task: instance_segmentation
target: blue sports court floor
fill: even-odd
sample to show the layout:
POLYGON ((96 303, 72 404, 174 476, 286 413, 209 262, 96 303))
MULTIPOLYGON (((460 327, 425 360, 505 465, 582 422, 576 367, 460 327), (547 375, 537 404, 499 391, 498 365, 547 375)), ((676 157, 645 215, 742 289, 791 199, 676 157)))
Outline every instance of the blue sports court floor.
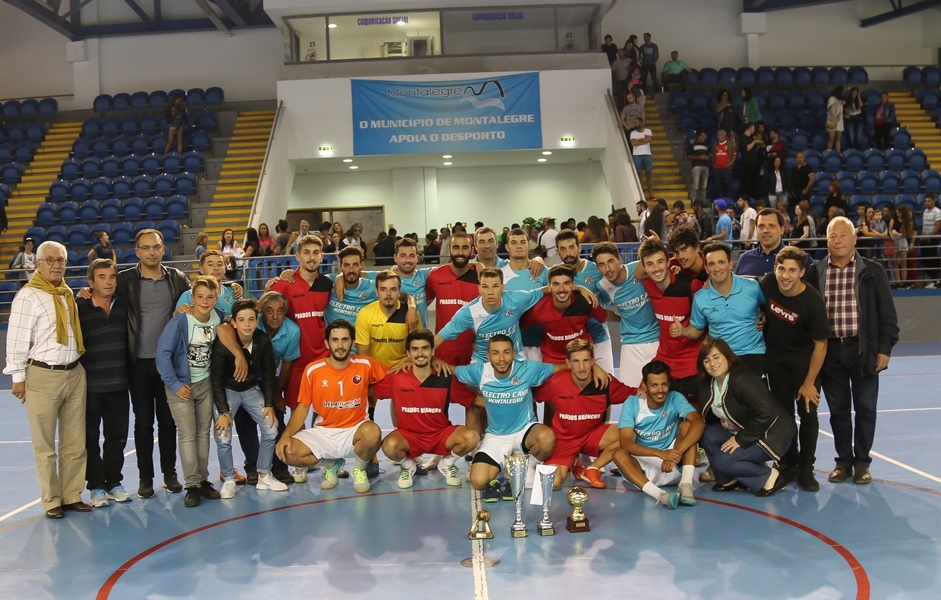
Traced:
MULTIPOLYGON (((495 539, 483 542, 467 541, 474 503, 469 486, 448 490, 436 470, 405 492, 397 489, 397 469, 387 461, 368 495, 353 494, 351 480, 341 480, 339 488, 321 493, 318 474, 284 494, 241 488, 233 500, 205 501, 196 509, 183 508, 183 495, 159 491, 156 497, 50 520, 42 516, 24 410, 8 390, 0 393, 0 582, 3 598, 259 598, 315 595, 324 598, 469 598, 568 597, 737 598, 940 598, 941 502, 941 407, 937 403, 941 344, 901 344, 882 383, 872 486, 827 483, 833 453, 826 415, 822 415, 818 461, 820 493, 800 493, 794 485, 768 499, 758 499, 747 493, 716 493, 700 487, 698 505, 669 511, 607 474, 608 490, 591 490, 586 510, 592 531, 569 534, 563 524, 571 510, 560 491, 554 494, 551 513, 558 533, 543 539, 534 530, 542 510, 528 504, 524 514, 530 529, 529 538, 512 539, 508 531, 514 511, 510 502, 489 505, 495 539)), ((128 490, 136 491, 137 475, 132 441, 124 471, 128 490)), ((210 472, 218 473, 213 445, 210 472)))

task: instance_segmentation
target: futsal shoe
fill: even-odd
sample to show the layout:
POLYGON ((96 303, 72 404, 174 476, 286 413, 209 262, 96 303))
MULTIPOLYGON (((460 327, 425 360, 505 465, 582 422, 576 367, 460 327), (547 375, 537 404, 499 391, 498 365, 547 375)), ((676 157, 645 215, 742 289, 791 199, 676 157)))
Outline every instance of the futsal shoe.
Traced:
POLYGON ((224 481, 220 492, 220 498, 225 499, 230 499, 234 497, 237 485, 235 479, 229 479, 224 481))
POLYGON ((581 481, 590 483, 591 481, 586 474, 586 469, 580 459, 576 458, 571 468, 573 478, 576 482, 581 481))
POLYGON ((324 478, 319 487, 323 490, 334 489, 337 485, 337 473, 345 463, 345 459, 337 459, 331 467, 323 466, 322 470, 324 478))
POLYGON ((500 485, 498 480, 492 480, 484 490, 482 490, 482 501, 486 503, 493 503, 501 501, 501 494, 500 485))
POLYGON ((354 482, 353 488, 355 493, 367 493, 370 489, 370 485, 366 471, 367 470, 353 468, 351 471, 351 476, 354 482))
POLYGON ((678 485, 679 503, 685 506, 692 506, 696 505, 696 500, 693 494, 692 484, 687 483, 678 485))
POLYGON ((462 484, 461 479, 459 475, 459 471, 457 466, 453 464, 447 465, 443 462, 439 462, 437 466, 438 471, 444 475, 446 485, 450 487, 460 487, 462 484))
POLYGON ((295 483, 303 483, 307 481, 307 468, 303 467, 290 467, 290 472, 295 483))
POLYGON ((585 470, 584 479, 589 482, 592 488, 601 489, 606 489, 606 484, 601 478, 599 469, 595 468, 589 468, 585 470))
POLYGON ((378 459, 375 455, 370 462, 368 462, 365 468, 365 472, 368 479, 374 479, 379 476, 380 472, 378 463, 378 459))
POLYGON ((110 506, 110 503, 108 499, 107 494, 104 489, 92 489, 90 493, 91 503, 94 508, 100 508, 110 506))
POLYGON ((678 492, 672 492, 662 491, 656 503, 672 510, 676 509, 679 503, 680 495, 678 492))
POLYGON ((509 481, 504 481, 501 486, 501 494, 502 500, 507 501, 516 501, 509 481))
POLYGON ((267 473, 259 477, 255 486, 257 490, 284 491, 288 490, 287 485, 277 479, 271 473, 267 473))
POLYGON ((120 503, 131 502, 131 496, 122 485, 117 485, 107 492, 107 498, 116 502, 120 503))
POLYGON ((401 489, 409 489, 413 487, 414 483, 413 479, 416 469, 414 465, 411 468, 403 466, 401 468, 400 474, 398 482, 398 487, 401 489))

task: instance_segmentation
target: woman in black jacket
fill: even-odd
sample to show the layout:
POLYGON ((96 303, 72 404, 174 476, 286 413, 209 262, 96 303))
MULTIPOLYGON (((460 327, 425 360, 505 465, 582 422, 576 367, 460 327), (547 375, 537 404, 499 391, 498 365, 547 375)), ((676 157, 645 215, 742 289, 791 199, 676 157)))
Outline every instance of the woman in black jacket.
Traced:
POLYGON ((796 433, 794 419, 788 416, 774 399, 763 380, 746 366, 731 350, 725 341, 707 337, 699 350, 699 368, 703 383, 700 390, 700 397, 703 402, 703 414, 707 427, 699 443, 706 453, 716 478, 715 491, 750 490, 760 497, 769 496, 784 488, 787 482, 778 470, 765 464, 770 460, 779 461, 796 433))

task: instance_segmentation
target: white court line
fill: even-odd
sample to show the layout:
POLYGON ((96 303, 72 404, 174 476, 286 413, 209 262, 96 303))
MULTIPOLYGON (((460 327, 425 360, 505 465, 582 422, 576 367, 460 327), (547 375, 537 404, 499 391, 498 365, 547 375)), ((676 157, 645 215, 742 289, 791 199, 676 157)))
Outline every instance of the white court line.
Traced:
MULTIPOLYGON (((941 484, 941 478, 937 477, 906 464, 874 451, 870 451, 870 455, 883 460, 906 470, 935 482, 941 484)), ((835 436, 831 433, 822 429, 818 432, 832 439, 835 436)))
MULTIPOLYGON (((41 498, 38 498, 33 501, 22 506, 1 516, 0 517, 0 523, 8 519, 31 507, 41 503, 41 498)), ((136 450, 131 450, 123 454, 125 458, 128 457, 136 452, 136 450)), ((157 439, 155 438, 154 442, 157 443, 157 439)))
MULTIPOLYGON (((475 592, 475 600, 488 600, 489 596, 487 583, 484 550, 484 539, 472 540, 473 550, 473 573, 475 592)), ((476 522, 476 516, 481 508, 480 497, 481 491, 471 489, 471 496, 472 522, 476 522)))

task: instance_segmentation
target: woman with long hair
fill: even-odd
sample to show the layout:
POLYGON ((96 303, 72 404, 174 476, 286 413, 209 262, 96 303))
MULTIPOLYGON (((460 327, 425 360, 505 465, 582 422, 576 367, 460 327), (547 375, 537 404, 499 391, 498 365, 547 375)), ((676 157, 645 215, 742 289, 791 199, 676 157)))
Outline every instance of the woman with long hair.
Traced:
POLYGON ((846 101, 844 98, 844 86, 838 85, 833 91, 828 99, 827 108, 826 128, 828 135, 827 149, 834 149, 841 152, 841 137, 844 130, 843 114, 846 101))
POLYGON ((816 234, 816 219, 809 205, 808 201, 802 200, 795 208, 796 221, 792 236, 797 239, 792 244, 805 249, 817 247, 816 234))
POLYGON ((596 216, 590 216, 587 222, 587 230, 584 238, 583 243, 595 244, 607 241, 609 241, 609 232, 603 220, 596 216))
POLYGON ((203 232, 199 232, 196 236, 194 252, 197 260, 199 260, 202 254, 208 249, 209 237, 207 233, 203 232))
POLYGON ((175 138, 177 141, 177 151, 183 153, 183 135, 187 122, 185 108, 183 104, 183 98, 177 94, 171 98, 166 110, 166 115, 169 125, 168 140, 163 154, 169 152, 175 138))
POLYGON ((615 239, 615 243, 634 243, 638 242, 637 232, 626 212, 617 213, 616 220, 616 225, 614 235, 615 239))
POLYGON ((765 170, 765 187, 768 192, 768 200, 770 208, 776 208, 782 202, 786 202, 791 192, 791 180, 787 173, 783 164, 783 160, 781 156, 775 156, 771 162, 770 168, 765 170))
POLYGON ((665 210, 661 205, 657 204, 649 209, 649 214, 644 223, 644 232, 639 232, 641 241, 651 236, 651 233, 656 234, 661 240, 668 239, 666 228, 665 210))
POLYGON ((734 135, 738 131, 740 120, 737 112, 731 100, 731 95, 729 90, 723 89, 718 92, 715 110, 719 129, 723 129, 731 135, 734 135))
POLYGON ((260 223, 258 230, 258 238, 259 242, 257 255, 262 256, 270 256, 274 254, 275 240, 273 236, 271 236, 267 223, 260 223))
POLYGON ((767 466, 768 461, 780 462, 796 433, 796 427, 793 417, 787 414, 772 395, 765 382, 736 356, 725 341, 706 336, 700 348, 698 366, 701 379, 700 394, 702 414, 707 426, 700 440, 716 479, 713 490, 721 492, 747 489, 762 497, 770 496, 785 487, 787 480, 776 468, 767 466))
POLYGON ((860 95, 858 87, 854 87, 850 89, 845 106, 846 119, 844 121, 848 137, 849 147, 855 149, 862 149, 862 137, 863 127, 865 123, 865 104, 860 95))
POLYGON ((224 254, 235 254, 236 249, 240 249, 239 243, 235 240, 233 229, 228 228, 223 231, 222 238, 218 243, 218 250, 224 254))
POLYGON ((757 200, 760 196, 760 174, 764 159, 765 146, 763 140, 756 132, 756 126, 752 123, 747 123, 744 129, 741 144, 742 168, 742 180, 741 193, 744 197, 757 200))
POLYGON ((243 256, 248 257, 257 256, 259 253, 259 248, 260 244, 259 235, 255 228, 250 227, 246 229, 245 241, 243 248, 243 256))
POLYGON ((895 278, 895 288, 910 289, 916 287, 908 267, 908 260, 909 250, 913 244, 914 234, 914 223, 911 209, 902 203, 897 210, 897 217, 890 225, 890 234, 895 244, 895 254, 893 258, 893 263, 895 278))

